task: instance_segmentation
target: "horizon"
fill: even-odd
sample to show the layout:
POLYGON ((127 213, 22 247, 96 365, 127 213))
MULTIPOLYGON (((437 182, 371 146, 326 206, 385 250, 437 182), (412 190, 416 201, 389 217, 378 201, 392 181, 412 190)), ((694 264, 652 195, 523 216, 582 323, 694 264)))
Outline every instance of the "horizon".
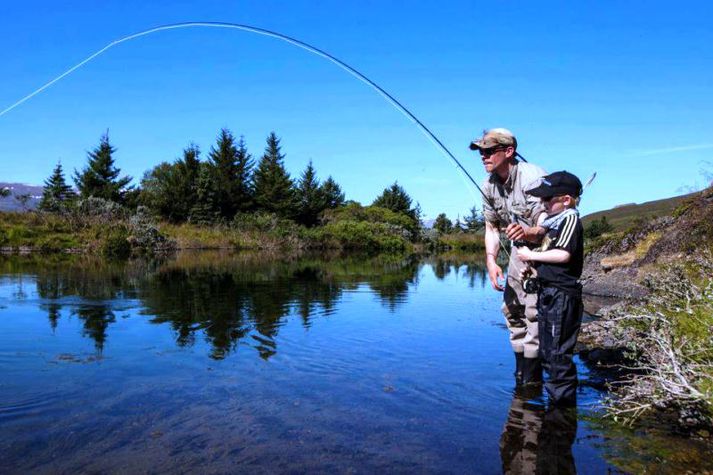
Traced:
MULTIPOLYGON (((45 5, 39 2, 8 6, 0 59, 7 72, 0 81, 0 110, 5 108, 98 49, 123 36, 155 25, 200 19, 249 24, 278 31, 319 47, 357 68, 410 108, 453 152, 479 183, 486 177, 479 160, 466 146, 484 128, 504 126, 516 133, 524 157, 549 171, 567 169, 585 180, 596 170, 598 176, 580 206, 583 214, 680 195, 688 187, 701 187, 702 167, 710 166, 713 99, 709 93, 712 33, 705 22, 711 5, 695 1, 672 11, 643 2, 617 5, 616 16, 605 8, 557 2, 548 8, 467 2, 420 4, 405 10, 396 4, 366 3, 358 6, 326 1, 317 9, 307 2, 246 4, 176 5, 170 9, 138 2, 108 2, 100 6, 80 1, 69 6, 45 5), (483 11, 508 19, 506 23, 469 21, 483 11), (36 17, 39 4, 48 15, 36 17)), ((244 135, 254 157, 260 157, 264 138, 271 129, 281 136, 286 168, 296 179, 311 158, 321 180, 332 174, 350 199, 367 204, 396 180, 431 219, 443 211, 452 219, 467 214, 471 206, 481 207, 479 194, 423 135, 382 98, 328 62, 273 39, 238 32, 198 29, 159 33, 120 45, 0 118, 0 181, 42 185, 59 158, 68 175, 86 164, 86 155, 107 128, 111 131, 117 166, 137 184, 144 172, 163 161, 173 161, 190 141, 198 144, 205 155, 220 128, 227 127, 237 136, 244 135)))

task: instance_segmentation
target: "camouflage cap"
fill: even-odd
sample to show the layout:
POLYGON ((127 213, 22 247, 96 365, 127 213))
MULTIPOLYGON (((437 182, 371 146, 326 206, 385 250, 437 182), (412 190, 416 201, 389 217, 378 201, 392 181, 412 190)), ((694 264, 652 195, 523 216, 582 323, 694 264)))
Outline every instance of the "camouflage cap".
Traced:
POLYGON ((470 143, 470 149, 473 150, 487 149, 499 146, 512 146, 517 150, 517 141, 513 133, 507 129, 503 128, 495 128, 483 131, 483 136, 475 140, 470 143))

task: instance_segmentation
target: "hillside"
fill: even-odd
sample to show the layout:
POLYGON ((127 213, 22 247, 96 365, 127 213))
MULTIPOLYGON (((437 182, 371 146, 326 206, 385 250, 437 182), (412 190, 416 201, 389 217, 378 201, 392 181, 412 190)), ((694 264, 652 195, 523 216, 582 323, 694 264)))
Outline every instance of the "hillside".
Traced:
POLYGON ((605 216, 607 220, 613 227, 613 231, 622 231, 628 229, 636 221, 647 221, 655 217, 668 216, 679 206, 686 200, 700 194, 699 192, 659 200, 651 201, 640 204, 627 204, 610 209, 593 213, 581 218, 585 227, 595 220, 598 220, 605 216))
POLYGON ((598 364, 616 354, 621 359, 623 379, 612 385, 612 396, 607 405, 608 413, 621 421, 629 422, 646 413, 659 415, 662 409, 674 413, 680 426, 694 432, 700 429, 707 439, 713 431, 713 340, 710 333, 713 328, 713 186, 703 191, 685 196, 619 208, 587 217, 594 220, 603 215, 622 226, 650 213, 664 215, 653 219, 644 220, 625 231, 607 233, 593 241, 586 257, 582 278, 585 295, 613 297, 620 302, 598 312, 602 318, 582 325, 579 342, 584 349, 579 355, 598 364))
POLYGON ((29 194, 30 198, 25 206, 26 210, 35 210, 42 196, 43 187, 41 186, 32 185, 17 183, 10 183, 0 182, 0 189, 5 188, 9 189, 12 195, 5 197, 0 197, 0 211, 11 212, 17 212, 24 211, 22 204, 16 198, 16 196, 27 194, 29 194))

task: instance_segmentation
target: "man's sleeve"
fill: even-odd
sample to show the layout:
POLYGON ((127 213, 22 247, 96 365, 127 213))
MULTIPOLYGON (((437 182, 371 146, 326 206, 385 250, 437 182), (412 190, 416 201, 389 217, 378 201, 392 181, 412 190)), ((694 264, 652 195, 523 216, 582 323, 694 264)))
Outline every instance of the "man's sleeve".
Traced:
POLYGON ((531 217, 531 221, 533 225, 537 225, 540 215, 546 212, 546 209, 540 198, 535 197, 527 194, 527 206, 529 210, 529 216, 531 217))
MULTIPOLYGON (((526 205, 528 209, 530 218, 533 225, 537 225, 538 220, 541 214, 546 213, 546 209, 540 198, 527 194, 526 195, 526 205)), ((542 168, 535 166, 532 167, 533 173, 528 177, 529 180, 524 189, 529 190, 539 185, 546 173, 542 168)))
POLYGON ((575 214, 571 214, 562 221, 559 227, 557 237, 554 244, 554 247, 568 251, 570 254, 574 254, 580 241, 579 237, 582 232, 582 228, 579 217, 575 214))
POLYGON ((491 188, 487 182, 482 184, 483 195, 482 204, 483 216, 485 221, 490 223, 495 226, 499 226, 500 218, 493 208, 492 204, 493 202, 493 197, 491 192, 491 188))

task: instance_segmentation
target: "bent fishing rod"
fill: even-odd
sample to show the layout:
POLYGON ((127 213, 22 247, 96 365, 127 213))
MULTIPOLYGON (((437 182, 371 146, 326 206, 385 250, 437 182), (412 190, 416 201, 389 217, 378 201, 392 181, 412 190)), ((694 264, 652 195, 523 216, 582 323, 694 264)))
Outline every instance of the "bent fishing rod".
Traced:
MULTIPOLYGON (((377 84, 355 68, 325 51, 300 40, 281 33, 266 29, 249 25, 224 22, 185 22, 162 25, 143 30, 114 40, 32 92, 0 111, 0 118, 4 115, 75 71, 112 48, 125 42, 158 32, 177 29, 202 27, 236 29, 274 38, 284 41, 328 60, 369 86, 377 92, 418 127, 434 145, 452 161, 461 172, 475 187, 486 201, 492 206, 494 201, 485 194, 482 189, 456 157, 428 127, 422 122, 403 104, 377 84)), ((507 251, 501 238, 499 237, 503 250, 507 251)))

